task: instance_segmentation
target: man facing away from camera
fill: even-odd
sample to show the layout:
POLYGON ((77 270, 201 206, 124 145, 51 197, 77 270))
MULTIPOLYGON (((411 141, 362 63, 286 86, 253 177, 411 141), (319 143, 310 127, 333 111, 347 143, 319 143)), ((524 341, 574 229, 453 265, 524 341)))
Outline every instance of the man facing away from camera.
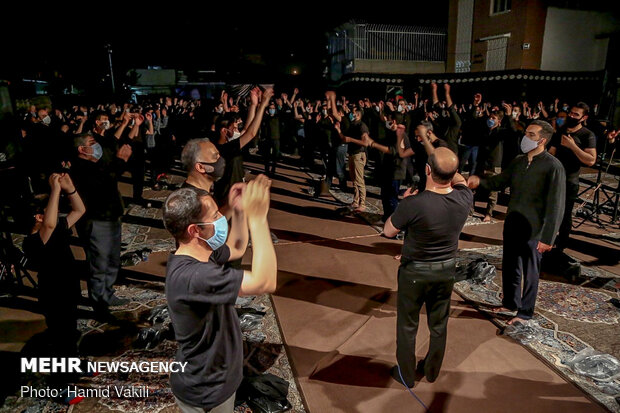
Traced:
POLYGON ((458 158, 449 148, 439 147, 430 152, 425 169, 426 177, 425 190, 417 195, 408 196, 400 202, 394 213, 387 221, 384 228, 384 236, 395 237, 401 229, 406 232, 398 275, 397 328, 397 365, 391 370, 392 377, 410 388, 414 386, 417 373, 424 374, 429 382, 434 382, 439 374, 445 351, 451 294, 453 289, 459 236, 466 221, 473 198, 472 191, 467 187, 465 179, 458 173, 458 158), (415 369, 415 345, 420 309, 426 303, 430 340, 428 353, 415 369))
POLYGON ((166 296, 176 339, 180 345, 175 360, 187 364, 183 372, 170 374, 171 387, 181 411, 185 413, 206 412, 233 412, 236 391, 242 380, 243 352, 241 329, 234 305, 238 295, 258 295, 275 291, 277 269, 276 258, 268 227, 267 214, 269 207, 269 181, 264 175, 260 175, 248 184, 238 183, 231 187, 228 199, 233 215, 230 235, 226 217, 220 213, 214 200, 206 191, 196 188, 182 188, 172 193, 164 204, 164 223, 179 245, 177 251, 169 256, 166 280, 166 296), (223 264, 242 257, 248 244, 248 228, 252 240, 253 254, 251 270, 234 269, 223 264))

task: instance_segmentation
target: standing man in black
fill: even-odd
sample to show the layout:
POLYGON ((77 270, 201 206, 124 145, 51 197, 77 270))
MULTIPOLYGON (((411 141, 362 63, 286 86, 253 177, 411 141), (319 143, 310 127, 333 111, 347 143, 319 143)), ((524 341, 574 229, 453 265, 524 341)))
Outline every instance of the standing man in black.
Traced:
POLYGON ((384 228, 384 236, 395 237, 401 229, 406 231, 398 277, 397 330, 397 365, 392 370, 392 377, 409 387, 413 387, 416 375, 415 343, 421 306, 426 303, 430 339, 429 350, 425 358, 418 366, 417 371, 424 374, 429 382, 434 382, 439 374, 445 351, 451 294, 453 288, 459 236, 467 218, 473 195, 464 178, 458 172, 458 158, 449 148, 438 147, 430 154, 425 168, 426 178, 426 190, 417 195, 409 196, 401 201, 393 215, 387 221, 384 228))
POLYGON ((71 168, 71 176, 84 201, 86 212, 77 229, 83 243, 89 268, 88 288, 96 318, 102 321, 113 321, 108 307, 126 304, 128 300, 119 298, 115 295, 113 286, 116 281, 120 267, 121 241, 121 218, 124 212, 124 207, 118 187, 118 179, 124 171, 132 153, 131 147, 127 144, 123 145, 116 151, 102 145, 89 133, 84 133, 75 138, 74 143, 78 154, 71 168))
POLYGON ((501 174, 483 179, 473 175, 468 178, 468 186, 473 189, 481 186, 488 190, 501 190, 509 186, 511 195, 503 232, 502 283, 503 295, 502 307, 495 308, 495 312, 516 312, 516 316, 509 323, 531 319, 534 313, 535 303, 537 294, 542 254, 551 249, 560 225, 564 211, 565 187, 565 173, 561 163, 546 151, 545 144, 553 136, 553 127, 545 121, 533 120, 527 128, 521 143, 521 149, 524 155, 517 156, 501 174))
POLYGON ((582 165, 593 166, 596 162, 597 157, 596 146, 596 138, 593 132, 582 125, 588 117, 589 109, 587 104, 580 102, 571 108, 565 123, 556 133, 553 137, 550 144, 549 153, 555 156, 563 165, 566 173, 566 193, 564 214, 556 241, 555 248, 552 252, 553 256, 559 258, 566 264, 579 265, 571 262, 570 258, 562 252, 567 246, 572 226, 572 211, 579 192, 579 173, 582 165))

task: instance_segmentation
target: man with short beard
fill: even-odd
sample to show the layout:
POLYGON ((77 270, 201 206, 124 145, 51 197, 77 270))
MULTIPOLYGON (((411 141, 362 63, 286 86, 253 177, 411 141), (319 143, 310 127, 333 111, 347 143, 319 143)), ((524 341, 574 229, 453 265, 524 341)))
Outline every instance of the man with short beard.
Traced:
POLYGON ((564 263, 574 267, 578 267, 577 263, 562 252, 567 246, 572 226, 572 211, 579 192, 579 174, 582 165, 592 167, 597 161, 596 142, 596 136, 582 124, 588 119, 589 109, 587 104, 579 102, 570 109, 564 126, 559 128, 553 137, 550 144, 549 153, 555 156, 564 166, 566 173, 566 194, 564 214, 555 246, 552 252, 553 258, 559 258, 564 263))

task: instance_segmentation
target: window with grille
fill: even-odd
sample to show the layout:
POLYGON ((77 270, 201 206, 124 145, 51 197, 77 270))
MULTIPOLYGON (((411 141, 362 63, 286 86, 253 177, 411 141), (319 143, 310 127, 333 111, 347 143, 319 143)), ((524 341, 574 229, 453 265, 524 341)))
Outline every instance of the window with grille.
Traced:
POLYGON ((504 13, 510 12, 511 8, 511 0, 492 0, 491 7, 491 15, 499 14, 504 13))

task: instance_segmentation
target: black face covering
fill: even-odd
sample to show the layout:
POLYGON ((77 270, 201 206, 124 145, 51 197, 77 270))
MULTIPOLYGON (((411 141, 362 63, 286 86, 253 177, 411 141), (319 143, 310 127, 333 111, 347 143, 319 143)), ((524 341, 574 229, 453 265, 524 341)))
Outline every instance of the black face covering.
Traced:
POLYGON ((200 162, 202 165, 209 166, 214 170, 205 173, 214 179, 214 181, 217 181, 223 177, 226 163, 224 158, 220 156, 216 162, 210 163, 204 162, 200 162))
POLYGON ((568 116, 566 119, 565 124, 567 128, 573 128, 577 126, 579 124, 581 119, 576 119, 572 117, 568 116))

